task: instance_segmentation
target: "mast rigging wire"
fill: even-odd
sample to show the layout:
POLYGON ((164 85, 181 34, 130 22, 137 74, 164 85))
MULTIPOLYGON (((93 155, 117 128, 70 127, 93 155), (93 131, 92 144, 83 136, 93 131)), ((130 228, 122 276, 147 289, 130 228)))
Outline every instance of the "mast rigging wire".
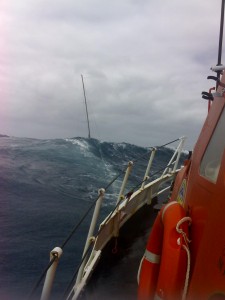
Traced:
POLYGON ((87 118, 88 130, 88 138, 91 138, 90 129, 89 118, 88 113, 87 102, 85 88, 84 84, 83 75, 81 74, 82 83, 83 89, 84 98, 85 102, 86 114, 87 118))

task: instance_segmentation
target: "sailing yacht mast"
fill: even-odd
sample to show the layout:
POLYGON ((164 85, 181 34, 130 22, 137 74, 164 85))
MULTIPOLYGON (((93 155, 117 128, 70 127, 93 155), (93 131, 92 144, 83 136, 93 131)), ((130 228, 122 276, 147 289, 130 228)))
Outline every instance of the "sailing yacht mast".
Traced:
MULTIPOLYGON (((224 12, 225 0, 222 0, 221 5, 221 11, 220 28, 219 40, 218 55, 218 59, 217 66, 221 66, 222 49, 223 40, 223 36, 224 20, 224 12)), ((221 71, 217 71, 217 78, 220 79, 221 71)), ((218 88, 218 83, 217 86, 218 88)))
POLYGON ((89 119, 87 105, 87 101, 86 97, 85 88, 84 84, 83 75, 81 74, 82 83, 84 96, 85 103, 86 113, 87 118, 88 130, 88 138, 91 138, 90 132, 90 128, 89 119))

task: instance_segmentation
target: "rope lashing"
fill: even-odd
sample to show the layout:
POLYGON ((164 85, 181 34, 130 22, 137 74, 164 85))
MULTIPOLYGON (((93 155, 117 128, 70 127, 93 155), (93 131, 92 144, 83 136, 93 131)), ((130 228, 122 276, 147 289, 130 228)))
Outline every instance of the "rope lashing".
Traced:
POLYGON ((181 234, 185 243, 186 244, 183 244, 181 239, 179 238, 177 242, 179 246, 180 244, 182 247, 186 252, 187 256, 187 267, 185 281, 182 297, 182 300, 185 300, 186 298, 188 288, 190 272, 190 267, 191 261, 190 250, 188 245, 191 241, 188 238, 185 232, 180 227, 183 223, 188 222, 189 227, 190 226, 192 222, 192 219, 189 217, 184 217, 177 223, 176 227, 176 231, 180 234, 181 234))

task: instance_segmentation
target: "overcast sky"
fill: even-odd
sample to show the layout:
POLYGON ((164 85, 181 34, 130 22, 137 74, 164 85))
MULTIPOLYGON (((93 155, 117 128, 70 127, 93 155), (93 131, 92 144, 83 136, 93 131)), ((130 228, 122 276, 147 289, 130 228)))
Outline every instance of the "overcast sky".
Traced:
POLYGON ((87 136, 87 128, 81 78, 81 73, 84 76, 92 136, 105 141, 127 142, 143 146, 159 145, 183 135, 188 137, 188 147, 193 147, 207 113, 207 102, 201 99, 201 92, 208 89, 213 84, 206 79, 208 75, 214 75, 209 68, 217 63, 217 55, 221 0, 56 0, 0 0, 0 99, 1 103, 0 116, 0 133, 21 137, 48 138, 63 138, 79 136, 87 136))

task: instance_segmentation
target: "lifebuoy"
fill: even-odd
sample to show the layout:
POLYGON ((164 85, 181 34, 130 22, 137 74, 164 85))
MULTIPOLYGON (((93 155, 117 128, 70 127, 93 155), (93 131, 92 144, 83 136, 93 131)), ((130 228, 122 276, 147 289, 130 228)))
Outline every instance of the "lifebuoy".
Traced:
POLYGON ((138 281, 139 285, 138 294, 138 299, 145 300, 153 298, 155 293, 157 282, 159 272, 160 262, 162 247, 163 225, 161 219, 161 211, 157 216, 152 229, 148 241, 145 253, 140 264, 138 275, 138 281))
POLYGON ((187 253, 188 249, 188 226, 191 221, 190 217, 186 217, 184 209, 177 201, 172 201, 165 205, 161 210, 156 219, 149 237, 146 251, 140 265, 139 272, 139 279, 138 298, 139 300, 156 299, 165 299, 167 300, 182 299, 186 289, 187 277, 188 259, 189 257, 187 253), (149 261, 147 254, 149 251, 158 257, 158 262, 149 261))

